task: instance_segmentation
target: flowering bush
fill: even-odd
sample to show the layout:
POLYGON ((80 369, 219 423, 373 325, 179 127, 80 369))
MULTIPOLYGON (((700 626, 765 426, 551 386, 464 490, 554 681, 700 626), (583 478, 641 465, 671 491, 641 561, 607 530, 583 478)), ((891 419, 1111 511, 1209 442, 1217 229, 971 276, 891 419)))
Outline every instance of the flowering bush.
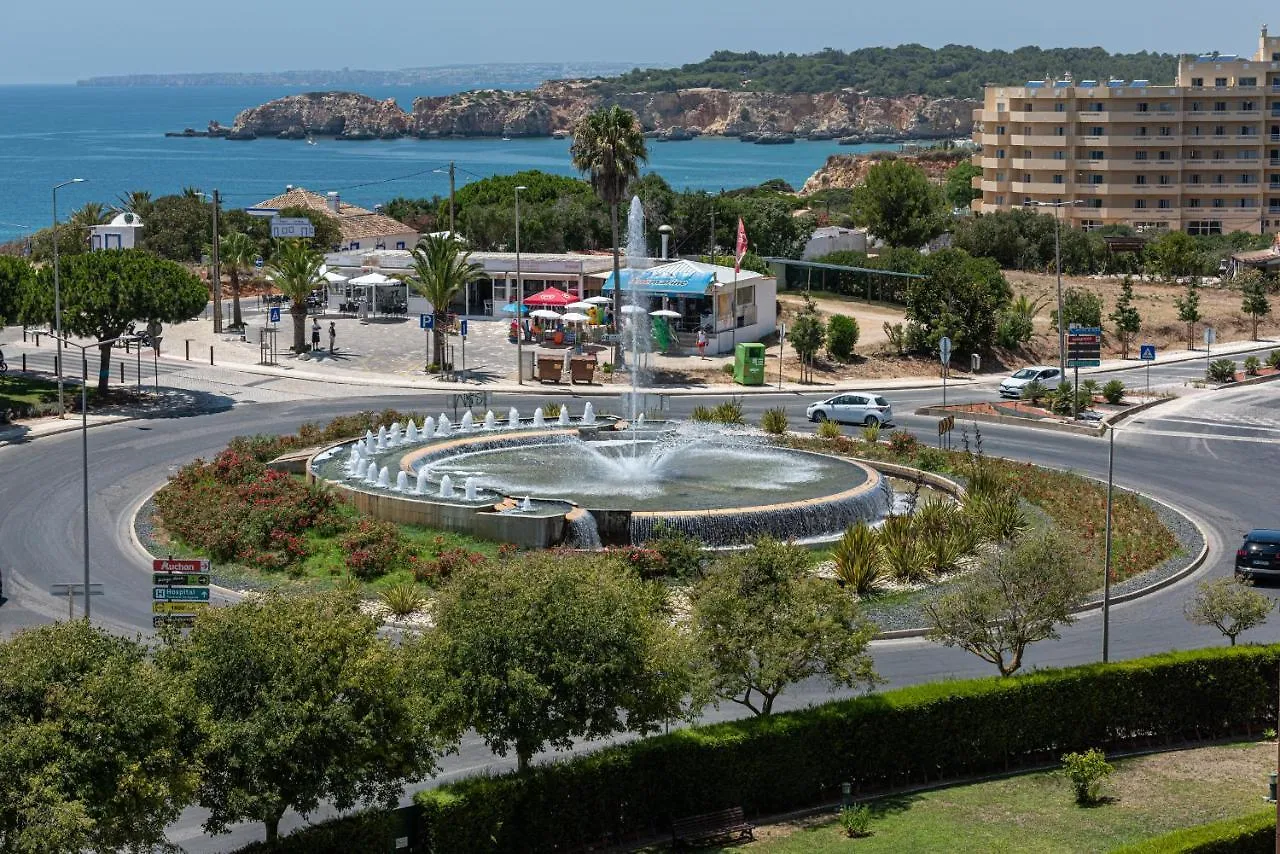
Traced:
POLYGON ((446 578, 466 566, 478 565, 486 561, 485 555, 461 547, 447 548, 444 537, 438 535, 434 540, 430 556, 425 558, 414 556, 411 560, 415 580, 429 583, 446 578))
POLYGON ((914 434, 901 429, 891 432, 889 439, 889 448, 892 454, 898 457, 912 457, 916 452, 919 443, 914 434))
POLYGON ((360 519, 338 540, 345 555, 345 564, 354 575, 363 580, 379 577, 408 562, 408 551, 399 527, 393 523, 370 519, 360 519))

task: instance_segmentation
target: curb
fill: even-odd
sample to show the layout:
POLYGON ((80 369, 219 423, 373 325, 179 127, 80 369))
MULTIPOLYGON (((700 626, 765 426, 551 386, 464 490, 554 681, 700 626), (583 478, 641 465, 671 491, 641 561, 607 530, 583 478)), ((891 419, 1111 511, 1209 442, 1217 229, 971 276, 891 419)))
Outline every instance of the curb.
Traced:
MULTIPOLYGON (((82 430, 82 425, 78 422, 66 422, 65 425, 58 425, 53 429, 48 430, 35 434, 29 432, 16 439, 7 439, 0 435, 0 447, 19 445, 34 441, 41 438, 82 430)), ((100 420, 87 424, 88 429, 139 420, 139 416, 103 416, 100 420)))
POLYGON ((926 406, 914 411, 913 415, 941 417, 953 415, 960 421, 976 421, 994 423, 1082 435, 1099 436, 1105 432, 1105 426, 1092 427, 1083 425, 1069 424, 1054 421, 1035 419, 1027 419, 1010 416, 953 411, 939 406, 926 406))

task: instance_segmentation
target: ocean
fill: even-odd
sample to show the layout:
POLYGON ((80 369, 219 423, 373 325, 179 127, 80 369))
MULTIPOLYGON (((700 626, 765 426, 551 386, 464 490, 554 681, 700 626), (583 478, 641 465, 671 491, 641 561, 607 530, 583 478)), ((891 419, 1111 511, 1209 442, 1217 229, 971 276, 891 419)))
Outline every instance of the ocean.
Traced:
MULTIPOLYGON (((290 183, 319 192, 339 191, 346 200, 368 207, 397 196, 423 197, 448 194, 448 175, 432 172, 456 161, 458 183, 531 168, 574 175, 568 158, 569 140, 539 139, 415 140, 345 142, 319 138, 318 145, 271 139, 240 142, 203 138, 166 138, 163 133, 193 127, 202 131, 213 118, 229 126, 237 111, 297 91, 273 87, 116 88, 63 86, 0 86, 0 243, 51 224, 51 186, 76 176, 89 181, 58 193, 60 217, 90 200, 111 204, 124 191, 147 190, 157 197, 190 186, 221 191, 226 207, 245 207, 278 194, 290 183)), ((651 144, 648 170, 662 174, 674 187, 716 191, 781 178, 798 188, 833 153, 847 153, 895 147, 882 145, 838 146, 833 140, 763 147, 720 137, 681 142, 651 144)), ((365 92, 376 98, 394 97, 407 110, 415 96, 450 94, 451 89, 389 87, 365 92)))

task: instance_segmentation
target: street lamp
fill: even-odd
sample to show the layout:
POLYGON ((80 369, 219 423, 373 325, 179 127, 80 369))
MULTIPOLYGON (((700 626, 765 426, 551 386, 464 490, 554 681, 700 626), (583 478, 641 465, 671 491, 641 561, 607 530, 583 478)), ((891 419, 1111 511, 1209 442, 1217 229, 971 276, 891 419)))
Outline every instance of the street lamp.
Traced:
POLYGON ((83 178, 74 178, 54 185, 52 189, 53 237, 55 303, 55 334, 57 341, 57 352, 56 367, 58 394, 58 411, 60 419, 65 417, 63 372, 62 359, 62 339, 60 293, 59 250, 57 202, 57 190, 72 184, 83 183, 87 180, 83 178))
POLYGON ((1115 425, 1108 425, 1108 466, 1104 566, 1104 582, 1102 606, 1103 627, 1102 650, 1102 660, 1105 664, 1109 659, 1109 626, 1110 592, 1112 545, 1112 520, 1114 469, 1114 447, 1115 425))
POLYGON ((450 235, 452 239, 456 235, 455 222, 455 164, 451 160, 448 169, 433 169, 432 172, 438 174, 448 174, 450 183, 449 208, 450 235))
POLYGON ((522 185, 515 187, 515 238, 517 297, 515 305, 515 313, 517 325, 516 341, 517 345, 517 368, 518 384, 523 384, 522 345, 523 327, 521 320, 521 312, 523 305, 523 288, 521 272, 520 235, 520 192, 528 188, 522 185))
POLYGON ((222 296, 221 281, 219 233, 219 217, 220 197, 218 189, 214 189, 211 196, 200 191, 195 192, 196 196, 211 201, 212 205, 211 280, 210 286, 213 303, 213 330, 215 334, 223 332, 222 321, 221 300, 222 296))
POLYGON ((1023 203, 1024 207, 1051 207, 1055 209, 1054 215, 1055 221, 1055 257, 1057 300, 1057 319, 1059 346, 1059 376, 1065 378, 1066 356, 1065 326, 1062 281, 1062 271, 1060 247, 1060 209, 1064 206, 1078 206, 1083 204, 1083 200, 1047 202, 1027 199, 1023 203))

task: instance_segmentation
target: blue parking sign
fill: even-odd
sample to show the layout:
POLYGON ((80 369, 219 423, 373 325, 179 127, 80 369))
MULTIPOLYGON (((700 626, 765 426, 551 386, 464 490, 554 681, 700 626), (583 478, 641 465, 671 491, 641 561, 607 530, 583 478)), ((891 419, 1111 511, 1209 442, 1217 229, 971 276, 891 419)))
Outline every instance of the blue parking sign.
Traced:
POLYGON ((420 315, 420 328, 424 330, 432 330, 434 327, 434 316, 431 314, 424 313, 420 315))
POLYGON ((465 318, 460 321, 460 334, 462 338, 466 338, 468 333, 468 322, 465 318))
POLYGON ((1154 344, 1142 344, 1140 347, 1140 359, 1144 361, 1154 361, 1156 358, 1156 348, 1154 344))
POLYGON ((269 308, 269 319, 271 323, 279 323, 281 318, 281 310, 278 306, 269 308))

